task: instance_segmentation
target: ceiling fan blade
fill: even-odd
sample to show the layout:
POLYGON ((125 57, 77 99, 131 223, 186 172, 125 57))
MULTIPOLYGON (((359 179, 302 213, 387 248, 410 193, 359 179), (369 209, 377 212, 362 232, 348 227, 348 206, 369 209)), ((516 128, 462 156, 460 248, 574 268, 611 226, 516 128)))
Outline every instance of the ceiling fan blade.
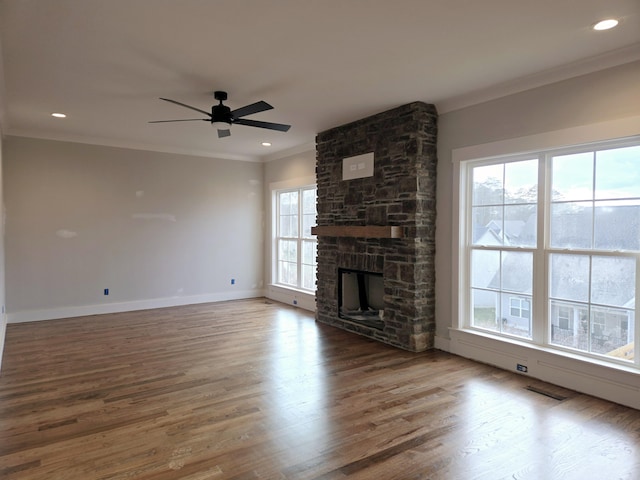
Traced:
POLYGON ((202 113, 210 117, 211 117, 211 113, 189 105, 173 100, 165 98, 160 97, 160 99, 183 107, 202 113))
POLYGON ((201 118, 197 119, 182 119, 170 120, 150 121, 147 123, 160 123, 175 122, 194 121, 203 121, 203 120, 208 122, 211 120, 209 119, 204 119, 201 118))
POLYGON ((246 116, 261 112, 275 108, 263 100, 255 103, 242 107, 232 111, 231 114, 236 119, 246 116))
POLYGON ((226 129, 223 130, 219 129, 218 131, 217 129, 218 134, 218 138, 221 138, 230 136, 231 134, 230 130, 226 129))
POLYGON ((234 124, 244 125, 249 126, 256 127, 285 132, 289 130, 291 126, 289 125, 268 122, 245 119, 239 119, 234 121, 234 124))

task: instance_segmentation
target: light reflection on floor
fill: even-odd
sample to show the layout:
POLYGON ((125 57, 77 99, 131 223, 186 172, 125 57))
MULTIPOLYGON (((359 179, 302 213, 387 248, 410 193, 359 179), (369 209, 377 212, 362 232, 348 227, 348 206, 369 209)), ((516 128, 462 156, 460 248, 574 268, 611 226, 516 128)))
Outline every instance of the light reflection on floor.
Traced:
POLYGON ((277 316, 269 344, 272 348, 270 365, 265 366, 264 380, 269 383, 269 406, 272 410, 271 421, 276 423, 275 427, 281 429, 283 424, 289 425, 282 432, 279 438, 298 460, 308 455, 312 457, 327 446, 330 427, 328 417, 324 414, 328 409, 328 386, 329 376, 326 371, 321 353, 321 344, 317 326, 309 314, 295 310, 281 310, 277 316), (309 451, 300 451, 304 445, 309 451))
POLYGON ((539 394, 523 389, 515 389, 496 378, 470 379, 459 394, 465 397, 462 403, 465 407, 463 429, 457 434, 467 439, 464 447, 458 451, 449 468, 438 474, 437 478, 464 478, 465 472, 475 471, 474 479, 497 479, 532 480, 558 478, 585 479, 640 478, 640 470, 637 477, 618 477, 615 472, 631 472, 640 464, 640 447, 633 436, 617 431, 612 434, 621 438, 614 440, 617 458, 613 459, 608 455, 606 446, 611 444, 612 429, 604 423, 600 429, 597 419, 585 419, 580 412, 575 410, 575 405, 565 408, 556 400, 550 398, 541 404, 539 398, 532 402, 530 396, 539 394), (588 463, 584 462, 585 453, 589 459, 588 463), (611 468, 612 464, 617 466, 614 472, 611 468), (620 456, 620 451, 625 451, 626 455, 620 456), (514 464, 518 466, 514 474, 513 470, 514 464), (503 471, 503 466, 509 467, 503 471))
MULTIPOLYGON (((354 348, 354 356, 343 364, 344 371, 330 371, 325 364, 331 345, 324 340, 323 326, 316 323, 311 313, 283 308, 265 333, 270 336, 261 346, 269 349, 268 363, 256 367, 260 380, 268 385, 263 402, 265 431, 274 432, 269 438, 272 462, 281 465, 315 465, 321 458, 325 469, 329 468, 326 462, 339 466, 349 462, 341 458, 340 445, 347 442, 351 449, 364 448, 358 456, 375 455, 376 450, 388 448, 385 444, 368 443, 370 438, 385 438, 385 430, 406 422, 409 431, 429 432, 431 422, 437 428, 451 424, 452 430, 437 439, 407 450, 387 462, 401 464, 403 460, 424 467, 424 472, 433 472, 414 478, 443 479, 497 479, 536 480, 556 478, 571 479, 632 478, 623 474, 634 471, 640 463, 640 448, 631 434, 609 428, 606 422, 599 423, 598 418, 584 418, 579 402, 589 403, 593 397, 585 397, 568 405, 527 390, 521 384, 522 377, 498 370, 450 387, 444 378, 437 380, 436 394, 427 392, 406 405, 406 418, 378 421, 376 416, 389 406, 380 403, 379 394, 394 404, 393 397, 408 395, 413 388, 425 388, 417 383, 394 387, 393 372, 378 355, 376 365, 368 365, 354 348), (355 372, 386 371, 383 385, 374 380, 351 389, 347 381, 355 372), (450 416, 447 411, 433 415, 433 410, 445 396, 458 411, 450 416), (339 413, 342 402, 350 403, 347 418, 339 413), (352 412, 353 401, 361 404, 362 410, 355 417, 352 412), (613 475, 603 477, 602 471, 613 475), (362 447, 354 447, 362 441, 362 447)), ((406 353, 394 350, 398 354, 389 356, 391 364, 406 353)), ((369 469, 357 473, 353 478, 368 478, 369 469)), ((423 369, 429 369, 429 361, 425 355, 423 369)), ((375 468, 385 468, 383 462, 375 468)))

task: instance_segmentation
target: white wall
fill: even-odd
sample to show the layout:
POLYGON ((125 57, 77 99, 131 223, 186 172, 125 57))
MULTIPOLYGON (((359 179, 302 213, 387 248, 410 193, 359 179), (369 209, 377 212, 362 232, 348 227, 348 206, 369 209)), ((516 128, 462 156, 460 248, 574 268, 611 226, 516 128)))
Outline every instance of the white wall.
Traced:
MULTIPOLYGON (((455 254, 458 244, 455 222, 457 215, 457 178, 452 155, 462 150, 488 151, 494 145, 530 145, 538 139, 549 138, 557 144, 570 144, 590 140, 583 132, 592 132, 595 141, 604 133, 601 125, 614 125, 609 134, 614 136, 631 134, 640 116, 640 62, 634 62, 605 70, 537 88, 441 115, 439 120, 436 249, 436 346, 463 355, 514 370, 516 362, 529 363, 529 374, 545 380, 640 408, 640 383, 637 373, 618 371, 612 372, 610 368, 589 364, 519 345, 507 345, 478 337, 472 338, 450 328, 457 326, 457 285, 453 281, 457 267, 455 254), (615 126, 622 124, 632 128, 621 128, 617 133, 615 126)), ((639 124, 635 134, 640 134, 639 124)))
POLYGON ((273 212, 272 207, 273 202, 272 195, 272 189, 291 188, 315 183, 315 176, 316 158, 315 149, 269 161, 265 165, 264 177, 265 193, 264 199, 265 209, 265 238, 264 261, 266 292, 267 297, 290 305, 294 304, 308 310, 315 311, 315 296, 310 294, 276 286, 272 284, 274 255, 272 239, 275 233, 272 223, 273 212))
POLYGON ((4 143, 6 228, 6 296, 9 322, 32 320, 259 296, 264 295, 263 272, 263 164, 234 161, 17 137, 6 137, 4 143), (102 294, 109 287, 109 296, 102 294))

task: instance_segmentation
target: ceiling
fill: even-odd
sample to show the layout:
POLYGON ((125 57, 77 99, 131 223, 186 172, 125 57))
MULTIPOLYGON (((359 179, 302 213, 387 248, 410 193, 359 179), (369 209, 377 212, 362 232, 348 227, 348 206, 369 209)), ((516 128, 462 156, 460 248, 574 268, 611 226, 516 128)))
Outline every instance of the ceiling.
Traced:
POLYGON ((516 91, 640 58, 640 0, 627 0, 107 0, 0 0, 0 88, 0 118, 2 133, 235 159, 256 160, 274 158, 312 147, 316 133, 416 100, 435 104, 441 113, 516 91), (151 120, 195 118, 190 110, 158 100, 164 96, 208 111, 214 103, 213 90, 227 90, 231 109, 265 99, 276 108, 246 118, 293 125, 287 133, 235 125, 229 138, 219 138, 207 122, 147 123, 151 120), (596 21, 612 16, 622 21, 614 30, 596 32, 590 28, 596 21), (68 114, 66 119, 51 118, 52 111, 68 114), (261 146, 262 141, 272 142, 272 147, 261 146))

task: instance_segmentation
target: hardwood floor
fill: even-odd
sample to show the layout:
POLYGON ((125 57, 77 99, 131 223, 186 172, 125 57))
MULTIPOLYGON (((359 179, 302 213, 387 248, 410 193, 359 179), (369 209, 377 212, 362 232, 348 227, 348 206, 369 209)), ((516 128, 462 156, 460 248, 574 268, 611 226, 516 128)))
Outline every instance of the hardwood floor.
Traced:
POLYGON ((314 322, 312 313, 258 299, 23 324, 9 324, 0 383, 0 479, 183 479, 187 480, 232 479, 640 479, 640 412, 440 352, 413 354, 314 322), (554 399, 526 387, 559 397, 554 399))

